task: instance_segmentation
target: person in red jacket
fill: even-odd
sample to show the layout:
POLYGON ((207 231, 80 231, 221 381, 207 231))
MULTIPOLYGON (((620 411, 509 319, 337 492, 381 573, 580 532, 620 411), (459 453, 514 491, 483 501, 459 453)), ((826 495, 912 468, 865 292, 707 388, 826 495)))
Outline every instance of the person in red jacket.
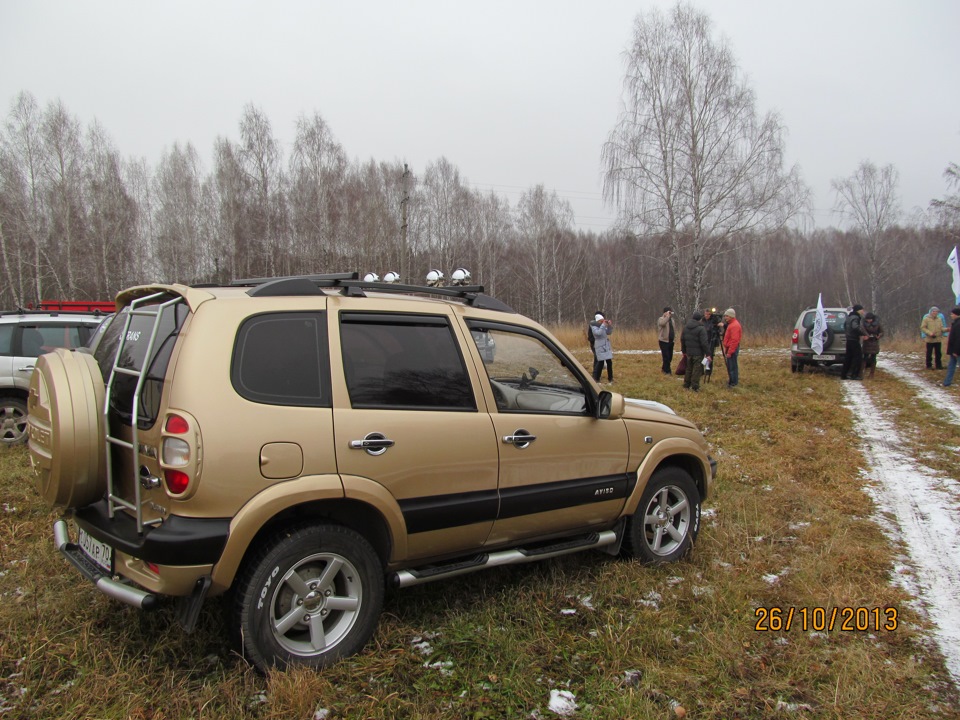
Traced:
POLYGON ((736 318, 736 314, 734 308, 728 308, 723 315, 723 320, 725 327, 722 340, 722 350, 725 360, 729 378, 727 387, 736 387, 739 383, 738 358, 742 335, 742 326, 736 318))

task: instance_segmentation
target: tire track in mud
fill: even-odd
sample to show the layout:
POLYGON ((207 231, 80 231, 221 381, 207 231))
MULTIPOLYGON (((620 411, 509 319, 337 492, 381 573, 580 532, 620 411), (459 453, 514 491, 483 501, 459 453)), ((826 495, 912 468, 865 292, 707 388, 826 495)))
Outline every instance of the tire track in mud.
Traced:
MULTIPOLYGON (((889 414, 878 408, 864 384, 857 382, 843 382, 844 403, 853 416, 855 431, 863 443, 862 448, 867 461, 868 492, 878 506, 878 522, 907 557, 915 581, 908 589, 916 595, 934 627, 933 638, 942 654, 955 686, 960 687, 960 483, 936 473, 914 456, 911 448, 900 440, 902 434, 889 414)), ((898 365, 891 358, 879 362, 879 368, 924 393, 924 397, 960 424, 960 404, 941 387, 932 387, 898 365)))

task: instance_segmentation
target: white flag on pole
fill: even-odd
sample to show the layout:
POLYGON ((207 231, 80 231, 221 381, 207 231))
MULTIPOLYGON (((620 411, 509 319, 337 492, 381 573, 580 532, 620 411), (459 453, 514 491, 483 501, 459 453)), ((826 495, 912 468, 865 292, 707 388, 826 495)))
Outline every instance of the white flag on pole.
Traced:
POLYGON ((947 263, 952 269, 952 289, 957 303, 960 304, 960 267, 958 267, 958 254, 957 247, 955 246, 947 259, 947 263))
POLYGON ((827 327, 825 314, 822 302, 822 293, 819 294, 815 319, 811 335, 811 347, 816 355, 821 355, 824 349, 823 345, 827 327))

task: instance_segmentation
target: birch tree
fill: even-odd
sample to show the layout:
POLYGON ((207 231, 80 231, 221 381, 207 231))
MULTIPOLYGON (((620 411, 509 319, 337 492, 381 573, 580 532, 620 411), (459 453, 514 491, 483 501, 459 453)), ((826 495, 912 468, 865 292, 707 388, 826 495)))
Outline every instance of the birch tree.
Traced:
POLYGON ((902 249, 890 231, 894 227, 900 216, 899 189, 899 175, 893 164, 879 168, 871 162, 864 160, 854 174, 846 178, 834 179, 831 183, 835 196, 835 210, 850 220, 859 233, 862 241, 866 263, 858 263, 857 271, 861 273, 865 266, 869 282, 871 311, 879 313, 881 309, 881 291, 883 286, 890 281, 899 265, 902 249))
POLYGON ((784 169, 784 130, 776 113, 758 117, 753 92, 741 78, 732 50, 712 37, 709 15, 687 4, 676 4, 667 16, 655 9, 635 19, 633 38, 625 55, 624 108, 602 149, 605 199, 617 206, 619 223, 643 239, 666 234, 671 252, 660 260, 672 276, 678 306, 684 314, 699 306, 707 288, 708 271, 718 254, 729 251, 762 233, 779 229, 803 208, 808 194, 796 169, 784 169))

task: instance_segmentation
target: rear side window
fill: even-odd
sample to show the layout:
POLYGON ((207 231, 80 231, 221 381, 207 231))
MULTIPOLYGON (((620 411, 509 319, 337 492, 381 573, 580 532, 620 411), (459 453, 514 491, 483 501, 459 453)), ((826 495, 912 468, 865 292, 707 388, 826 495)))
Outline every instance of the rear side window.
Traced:
MULTIPOLYGON (((138 427, 143 430, 152 427, 158 417, 165 376, 174 345, 189 312, 187 305, 182 302, 163 309, 155 341, 149 356, 147 352, 154 323, 154 315, 133 315, 127 324, 129 310, 125 307, 114 319, 106 330, 94 353, 105 383, 109 383, 115 360, 119 368, 145 373, 143 384, 136 408, 138 427), (117 357, 123 332, 126 331, 121 354, 117 357)), ((138 378, 134 375, 116 373, 110 398, 110 409, 126 424, 131 424, 134 410, 134 399, 138 378)))
POLYGON ((31 357, 35 357, 58 348, 74 349, 85 344, 91 333, 91 329, 87 326, 45 323, 31 326, 21 325, 22 336, 21 334, 22 355, 31 357))
POLYGON ((12 355, 12 343, 13 331, 16 325, 10 324, 2 324, 0 327, 0 355, 12 355))
POLYGON ((241 396, 258 403, 294 406, 331 407, 329 375, 328 346, 326 332, 326 314, 322 312, 304 313, 273 313, 254 316, 244 321, 238 332, 232 362, 231 377, 234 388, 241 396))
POLYGON ((458 344, 445 317, 380 314, 345 313, 340 322, 344 372, 352 408, 428 409, 441 410, 477 410, 472 388, 458 344))

